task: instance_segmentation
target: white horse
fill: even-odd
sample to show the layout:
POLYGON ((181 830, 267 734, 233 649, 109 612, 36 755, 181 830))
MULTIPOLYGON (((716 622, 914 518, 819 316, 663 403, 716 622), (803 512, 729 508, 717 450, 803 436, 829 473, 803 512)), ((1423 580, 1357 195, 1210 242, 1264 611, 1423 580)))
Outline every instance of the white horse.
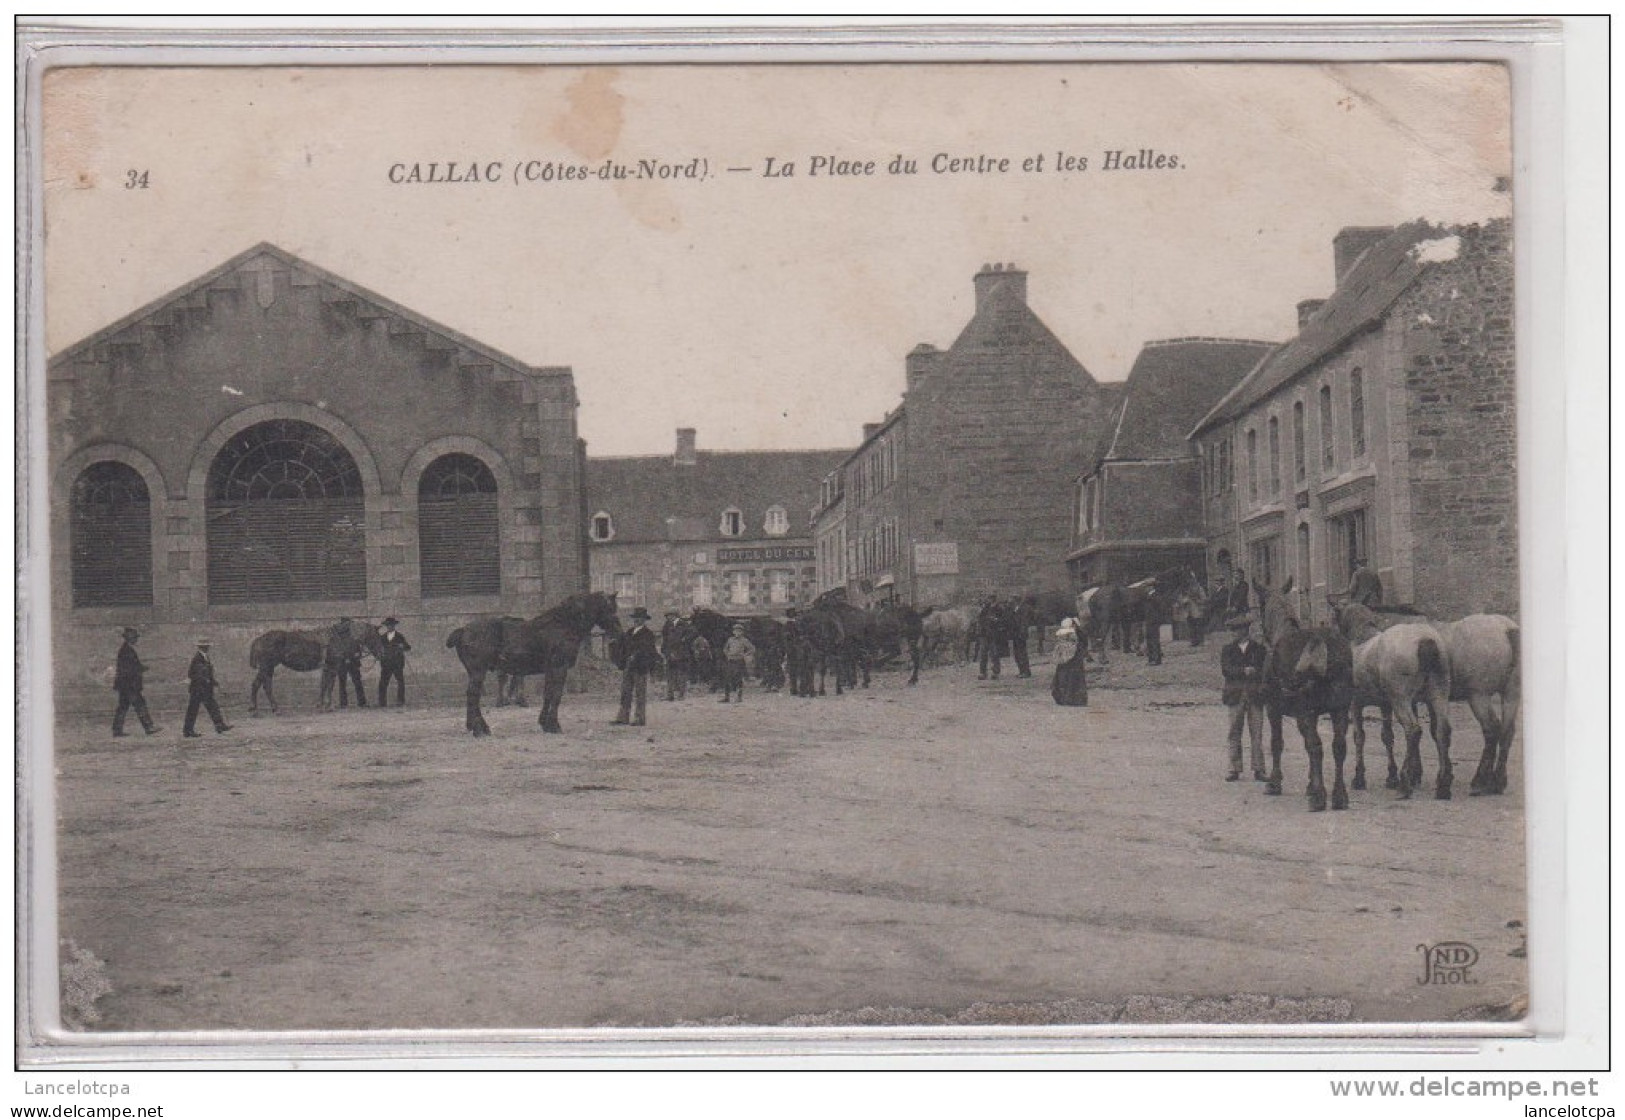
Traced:
POLYGON ((1449 754, 1452 731, 1447 706, 1452 690, 1452 673, 1443 637, 1435 626, 1426 622, 1404 622, 1382 630, 1374 613, 1360 603, 1332 603, 1338 626, 1353 646, 1354 694, 1350 709, 1356 755, 1353 789, 1366 789, 1364 708, 1375 703, 1382 712, 1382 739, 1388 755, 1387 787, 1407 798, 1422 779, 1420 744, 1422 730, 1415 708, 1419 703, 1428 705, 1431 731, 1439 757, 1436 797, 1449 799, 1453 775, 1449 754), (1404 768, 1396 767, 1392 721, 1397 717, 1405 731, 1407 746, 1404 768))
POLYGON ((1473 795, 1504 794, 1507 784, 1506 770, 1521 700, 1521 679, 1518 623, 1503 615, 1475 614, 1454 622, 1437 625, 1451 669, 1451 699, 1467 701, 1485 736, 1483 752, 1470 788, 1473 795))

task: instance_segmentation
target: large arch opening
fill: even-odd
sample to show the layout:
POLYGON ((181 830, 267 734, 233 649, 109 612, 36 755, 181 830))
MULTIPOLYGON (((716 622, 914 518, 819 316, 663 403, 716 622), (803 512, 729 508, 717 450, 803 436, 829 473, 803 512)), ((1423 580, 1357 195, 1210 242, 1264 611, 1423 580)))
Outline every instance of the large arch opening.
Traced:
POLYGON ((494 594, 500 593, 500 544, 497 482, 490 468, 476 456, 458 452, 441 456, 430 462, 420 477, 418 493, 418 521, 421 595, 425 598, 494 594))
POLYGON ((124 463, 110 460, 93 463, 78 475, 72 487, 70 507, 70 555, 72 602, 75 607, 152 605, 152 550, 151 501, 147 484, 138 471, 124 463))
POLYGON ((354 459, 334 435, 313 424, 288 418, 254 424, 228 439, 210 464, 207 486, 208 595, 211 604, 252 602, 347 600, 366 598, 365 506, 362 479, 354 459))

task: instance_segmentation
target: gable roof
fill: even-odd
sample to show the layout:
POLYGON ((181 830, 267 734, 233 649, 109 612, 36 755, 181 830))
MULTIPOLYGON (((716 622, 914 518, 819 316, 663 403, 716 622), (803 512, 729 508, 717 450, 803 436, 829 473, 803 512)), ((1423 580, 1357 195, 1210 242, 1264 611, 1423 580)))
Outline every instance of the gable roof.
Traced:
POLYGON ((569 375, 564 367, 535 367, 474 340, 374 292, 315 265, 268 242, 262 242, 57 353, 48 360, 52 364, 68 361, 98 346, 117 341, 120 336, 179 309, 201 307, 209 289, 243 288, 252 274, 263 271, 256 263, 269 260, 310 281, 335 288, 339 295, 373 307, 440 341, 448 349, 463 350, 476 359, 539 377, 569 375))
POLYGON ((822 480, 852 453, 848 450, 811 450, 807 451, 697 452, 693 465, 677 465, 671 455, 597 458, 587 460, 586 489, 589 516, 605 511, 612 517, 615 543, 682 540, 762 539, 766 511, 776 505, 784 508, 789 519, 789 537, 807 537, 811 512, 818 505, 822 480), (742 538, 728 538, 720 532, 722 513, 729 508, 740 509, 745 524, 742 538))
POLYGON ((1017 353, 1036 354, 1054 359, 1084 380, 1093 382, 1093 377, 1027 304, 1024 286, 1013 273, 1011 279, 992 286, 947 352, 953 358, 975 357, 980 352, 1017 353))
POLYGON ((1292 380, 1358 334, 1380 322, 1389 308, 1429 266, 1415 250, 1425 241, 1447 236, 1449 232, 1419 219, 1399 227, 1360 256, 1330 296, 1295 337, 1282 345, 1193 426, 1192 436, 1215 423, 1234 418, 1292 380))
POLYGON ((1126 394, 1110 443, 1101 458, 1107 460, 1149 460, 1187 458, 1192 454, 1187 437, 1192 427, 1270 353, 1276 344, 1254 340, 1199 338, 1180 338, 1145 343, 1124 385, 1126 394))

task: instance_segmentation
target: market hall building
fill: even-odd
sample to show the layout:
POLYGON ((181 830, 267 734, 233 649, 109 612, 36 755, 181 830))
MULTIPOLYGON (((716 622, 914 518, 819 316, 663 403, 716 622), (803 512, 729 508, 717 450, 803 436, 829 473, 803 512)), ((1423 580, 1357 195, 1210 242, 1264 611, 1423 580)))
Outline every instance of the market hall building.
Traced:
MULTIPOLYGON (((198 637, 209 636, 228 718, 249 689, 248 644, 267 628, 321 628, 344 616, 376 622, 393 614, 412 643, 407 685, 461 674, 443 637, 474 614, 531 615, 586 586, 583 492, 584 449, 577 436, 574 378, 569 368, 527 366, 266 243, 260 245, 50 358, 48 372, 53 638, 58 703, 67 708, 110 706, 110 666, 123 626, 141 629, 149 703, 161 711, 183 701, 185 660, 198 637)), ((313 702, 317 684, 283 681, 283 704, 313 702)))

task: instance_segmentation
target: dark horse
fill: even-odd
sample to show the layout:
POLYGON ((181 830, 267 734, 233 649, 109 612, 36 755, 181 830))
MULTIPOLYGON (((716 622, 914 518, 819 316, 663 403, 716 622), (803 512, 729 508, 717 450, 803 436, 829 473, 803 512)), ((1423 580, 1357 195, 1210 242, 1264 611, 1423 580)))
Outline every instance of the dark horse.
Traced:
POLYGON ((485 676, 495 670, 511 675, 544 675, 544 686, 539 722, 542 732, 559 733, 558 712, 569 668, 575 664, 581 644, 596 627, 613 637, 621 633, 614 594, 597 592, 574 595, 532 620, 521 622, 506 618, 478 619, 450 633, 445 645, 456 650, 468 675, 466 726, 476 737, 491 734, 479 707, 485 676))
POLYGON ((345 661, 364 652, 376 658, 383 645, 377 631, 369 622, 353 620, 341 631, 342 622, 324 630, 276 630, 263 633, 251 643, 249 654, 249 666, 256 671, 251 683, 249 706, 249 714, 258 715, 258 695, 263 690, 273 715, 278 711, 273 688, 274 671, 280 666, 298 672, 322 671, 319 702, 324 711, 330 709, 333 690, 345 661))
POLYGON ((775 690, 783 687, 786 640, 784 624, 775 619, 758 616, 730 617, 706 608, 696 608, 690 616, 694 636, 704 637, 717 658, 721 658, 726 643, 732 635, 733 625, 744 625, 746 637, 756 649, 755 667, 757 676, 765 688, 775 690))
POLYGON ((1144 625, 1146 601, 1153 587, 1169 604, 1182 592, 1199 586, 1193 573, 1187 568, 1174 566, 1152 576, 1126 585, 1118 582, 1108 582, 1099 586, 1090 597, 1089 606, 1091 627, 1103 637, 1101 650, 1103 664, 1107 644, 1126 653, 1137 652, 1136 628, 1144 625))
POLYGON ((1295 718, 1309 758, 1310 774, 1307 789, 1311 812, 1327 808, 1327 796, 1323 778, 1323 747, 1317 730, 1321 715, 1330 716, 1333 731, 1332 750, 1336 773, 1331 802, 1333 810, 1347 809, 1348 801, 1344 777, 1350 710, 1354 695, 1353 658, 1349 641, 1334 628, 1303 628, 1293 611, 1289 599, 1291 579, 1279 592, 1254 584, 1263 617, 1264 640, 1269 650, 1264 670, 1263 699, 1270 726, 1273 767, 1265 791, 1275 796, 1282 793, 1283 716, 1295 718))
POLYGON ((920 671, 925 654, 925 621, 936 609, 929 606, 921 610, 899 602, 887 602, 873 609, 874 622, 873 631, 879 644, 883 647, 900 643, 907 648, 911 667, 908 685, 918 685, 920 671))

